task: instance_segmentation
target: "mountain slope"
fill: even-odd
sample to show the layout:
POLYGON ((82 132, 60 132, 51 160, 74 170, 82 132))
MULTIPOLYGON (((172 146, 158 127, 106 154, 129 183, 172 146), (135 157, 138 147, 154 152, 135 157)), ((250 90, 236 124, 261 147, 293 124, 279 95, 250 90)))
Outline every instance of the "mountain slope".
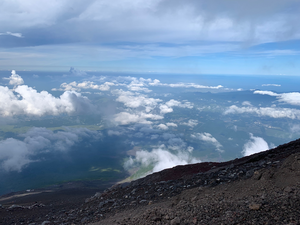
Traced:
POLYGON ((300 223, 300 139, 280 146, 274 149, 246 157, 222 163, 202 163, 176 167, 152 174, 144 178, 125 184, 116 185, 87 199, 81 204, 63 209, 55 210, 48 205, 30 208, 14 207, 10 209, 6 206, 0 210, 1 224, 9 224, 20 221, 31 222, 38 224, 49 221, 49 224, 86 224, 90 223, 103 224, 296 224, 300 223), (32 212, 38 213, 43 211, 47 212, 47 216, 42 213, 38 216, 28 219, 27 215, 32 212))

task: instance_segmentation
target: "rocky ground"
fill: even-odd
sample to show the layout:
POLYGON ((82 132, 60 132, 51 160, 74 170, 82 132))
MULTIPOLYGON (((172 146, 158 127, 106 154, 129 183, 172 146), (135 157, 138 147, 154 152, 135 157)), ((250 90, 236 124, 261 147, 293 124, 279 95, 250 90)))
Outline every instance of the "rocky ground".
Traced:
POLYGON ((82 201, 77 194, 77 201, 73 200, 70 195, 68 205, 65 197, 64 204, 56 205, 55 201, 46 202, 40 201, 30 205, 24 203, 17 205, 3 204, 0 210, 0 224, 110 224, 249 224, 300 224, 300 139, 296 141, 280 146, 275 149, 227 162, 221 163, 203 163, 172 168, 148 176, 130 183, 116 185, 82 201))

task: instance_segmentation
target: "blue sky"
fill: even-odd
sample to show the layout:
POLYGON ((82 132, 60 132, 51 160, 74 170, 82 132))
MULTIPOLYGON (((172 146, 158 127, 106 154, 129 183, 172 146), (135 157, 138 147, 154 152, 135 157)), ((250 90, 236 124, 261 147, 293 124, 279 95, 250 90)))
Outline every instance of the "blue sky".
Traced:
POLYGON ((149 72, 211 74, 249 74, 280 75, 300 75, 299 61, 300 47, 300 28, 298 24, 300 20, 300 2, 296 0, 247 0, 243 1, 235 0, 226 1, 222 0, 151 0, 147 1, 137 0, 84 0, 65 0, 57 1, 35 0, 1 0, 0 5, 0 70, 47 70, 66 71, 72 66, 82 70, 125 72, 149 72))

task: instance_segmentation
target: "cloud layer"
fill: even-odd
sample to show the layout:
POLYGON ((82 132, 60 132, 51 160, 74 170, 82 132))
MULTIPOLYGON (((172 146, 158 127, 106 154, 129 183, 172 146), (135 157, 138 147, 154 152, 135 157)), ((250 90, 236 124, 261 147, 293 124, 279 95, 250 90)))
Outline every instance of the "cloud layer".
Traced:
POLYGON ((239 107, 235 105, 233 105, 229 107, 224 111, 225 116, 227 114, 241 114, 246 113, 255 114, 258 116, 268 116, 274 118, 285 118, 296 119, 300 119, 300 110, 296 109, 288 108, 265 107, 251 107, 253 106, 245 107, 239 107))
POLYGON ((20 171, 26 166, 31 163, 36 161, 35 156, 43 153, 60 151, 65 152, 80 141, 80 138, 99 138, 99 133, 84 128, 76 129, 70 129, 63 131, 54 132, 45 128, 33 128, 26 133, 21 136, 25 138, 23 140, 19 140, 14 138, 10 138, 0 141, 0 169, 7 171, 20 171))
POLYGON ((258 94, 265 95, 273 96, 277 98, 279 102, 282 102, 287 104, 296 105, 300 106, 300 93, 298 92, 294 92, 278 94, 271 91, 254 91, 254 94, 258 94))
MULTIPOLYGON (((257 41, 273 41, 275 39, 299 38, 299 29, 296 22, 298 17, 297 10, 299 3, 293 0, 279 1, 267 0, 263 2, 253 1, 241 2, 236 0, 228 2, 217 0, 210 1, 182 0, 173 1, 167 0, 154 0, 145 2, 138 0, 129 1, 117 0, 113 2, 106 0, 101 2, 89 0, 84 2, 67 0, 58 2, 53 2, 30 0, 25 2, 18 0, 13 2, 4 0, 1 5, 0 18, 1 23, 0 30, 7 31, 23 31, 25 37, 29 39, 28 44, 32 44, 32 40, 38 30, 41 37, 35 37, 43 43, 59 42, 63 40, 81 42, 89 40, 96 41, 120 41, 133 42, 138 40, 142 42, 153 40, 153 42, 162 42, 167 40, 180 41, 204 40, 233 41, 243 41, 249 39, 257 41)), ((20 37, 23 35, 16 32, 5 32, 20 37)))

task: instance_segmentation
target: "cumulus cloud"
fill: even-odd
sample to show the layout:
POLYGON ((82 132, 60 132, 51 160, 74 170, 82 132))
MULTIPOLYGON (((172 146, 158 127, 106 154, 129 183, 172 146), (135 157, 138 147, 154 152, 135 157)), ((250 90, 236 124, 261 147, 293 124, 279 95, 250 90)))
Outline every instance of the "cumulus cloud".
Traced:
POLYGON ((187 122, 182 122, 181 125, 186 125, 187 126, 194 127, 198 125, 198 120, 195 120, 191 119, 187 122))
POLYGON ((269 145, 268 144, 264 139, 260 137, 255 137, 251 132, 250 135, 250 140, 244 145, 242 153, 245 156, 251 155, 259 152, 264 151, 269 149, 269 145))
POLYGON ((145 167, 152 166, 153 168, 152 170, 145 174, 144 175, 144 176, 151 173, 156 172, 179 165, 184 165, 193 163, 197 163, 201 162, 200 160, 195 158, 191 155, 192 150, 190 147, 188 150, 170 151, 162 147, 161 148, 153 149, 153 150, 149 152, 144 150, 137 151, 136 154, 135 158, 130 157, 125 163, 124 166, 127 170, 128 169, 132 167, 145 167))
POLYGON ((208 142, 214 145, 215 146, 217 151, 223 152, 223 150, 221 150, 222 146, 217 140, 218 139, 214 138, 210 133, 203 132, 205 133, 201 133, 191 134, 191 137, 202 141, 208 142))
POLYGON ((165 124, 169 127, 177 127, 177 124, 170 122, 165 124))
POLYGON ((271 91, 254 91, 254 94, 258 94, 274 96, 278 99, 279 102, 283 102, 288 104, 300 106, 300 93, 298 92, 285 93, 279 94, 275 93, 271 91))
POLYGON ((140 78, 140 79, 135 78, 131 78, 133 79, 129 85, 127 85, 127 88, 131 91, 142 91, 148 93, 153 91, 151 90, 144 86, 149 86, 145 83, 148 81, 148 83, 151 79, 147 80, 149 79, 140 78))
POLYGON ((300 110, 287 108, 264 107, 239 107, 235 105, 233 105, 231 106, 225 110, 224 114, 239 114, 248 113, 255 114, 259 116, 268 116, 274 118, 285 118, 296 119, 300 119, 300 110))
POLYGON ((160 120, 164 118, 162 116, 149 113, 140 112, 138 113, 134 113, 122 112, 117 114, 114 117, 114 121, 118 124, 122 125, 126 125, 132 123, 139 123, 148 124, 152 124, 152 122, 147 119, 154 120, 160 120))
POLYGON ((11 76, 8 78, 2 78, 8 80, 9 80, 9 84, 12 85, 16 86, 21 85, 25 82, 24 81, 22 77, 15 73, 17 72, 14 70, 11 71, 11 76))
POLYGON ((182 103, 179 101, 172 99, 170 100, 164 104, 162 104, 159 106, 161 114, 165 114, 168 113, 173 112, 173 107, 187 108, 192 109, 194 107, 193 104, 193 103, 186 101, 183 103, 182 103))
POLYGON ((168 130, 169 129, 167 125, 163 124, 161 124, 157 125, 158 128, 162 130, 168 130))
POLYGON ((38 92, 34 89, 25 85, 20 85, 15 88, 14 92, 6 87, 0 86, 0 115, 4 116, 25 115, 32 116, 57 115, 66 113, 70 114, 75 113, 82 113, 87 111, 92 108, 92 106, 87 98, 83 96, 79 93, 71 91, 67 91, 62 94, 59 98, 56 98, 52 95, 46 91, 38 92))
POLYGON ((24 134, 20 136, 25 139, 21 140, 10 138, 0 141, 0 168, 6 171, 20 171, 29 164, 36 161, 37 156, 42 153, 53 152, 68 151, 73 146, 80 141, 80 138, 99 138, 100 134, 95 131, 92 131, 84 128, 74 129, 66 129, 66 131, 62 131, 54 132, 45 128, 33 128, 24 134))
POLYGON ((116 101, 124 103, 125 106, 131 108, 135 108, 144 107, 147 113, 151 111, 156 107, 158 103, 162 101, 161 99, 157 99, 146 97, 148 96, 132 93, 134 92, 120 90, 116 90, 115 92, 114 90, 114 94, 119 95, 116 101))
POLYGON ((81 89, 91 89, 103 91, 107 91, 110 90, 110 87, 115 85, 114 83, 110 82, 106 82, 100 85, 98 85, 91 81, 86 81, 79 83, 78 83, 75 81, 74 81, 70 83, 63 83, 61 84, 59 89, 55 88, 52 89, 52 91, 81 91, 81 89))

